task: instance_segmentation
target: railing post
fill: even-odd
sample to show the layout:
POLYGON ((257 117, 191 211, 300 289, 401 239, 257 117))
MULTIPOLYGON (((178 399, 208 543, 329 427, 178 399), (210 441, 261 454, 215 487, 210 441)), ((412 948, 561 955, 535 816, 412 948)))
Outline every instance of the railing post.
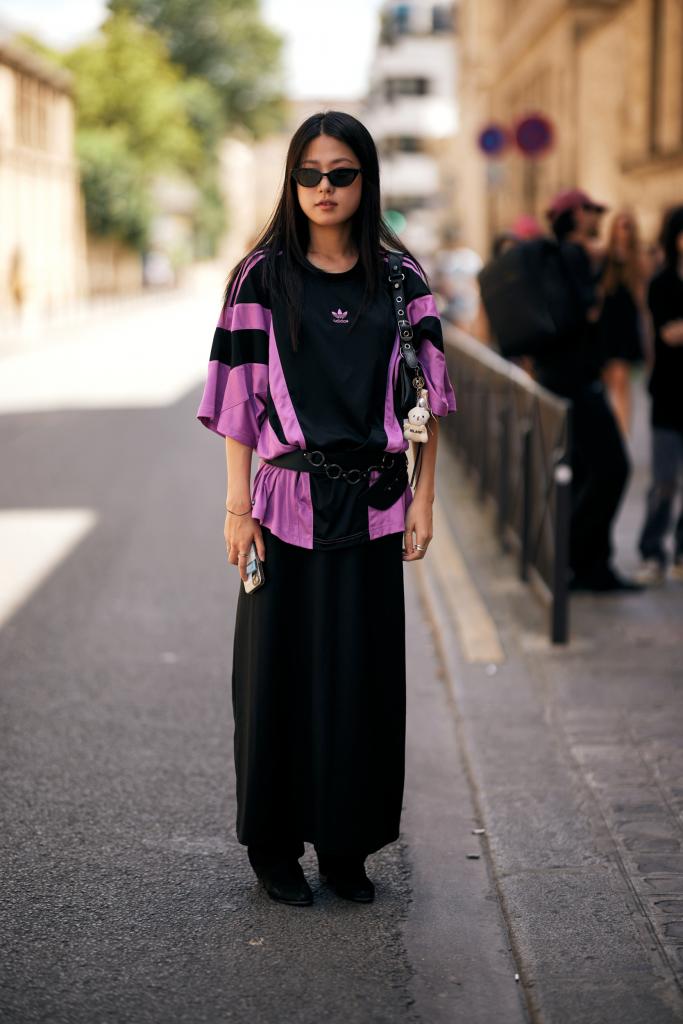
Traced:
POLYGON ((554 468, 554 494, 555 510, 552 602, 551 639, 552 644, 564 644, 568 642, 569 635, 568 566, 571 499, 572 469, 566 462, 558 462, 554 468))
POLYGON ((488 480, 488 472, 489 454, 488 450, 489 440, 489 400, 488 391, 482 387, 479 406, 480 424, 480 452, 478 478, 478 497, 480 502, 484 502, 486 495, 486 491, 488 480))
POLYGON ((479 384, 476 373, 473 373, 471 381, 470 404, 470 408, 468 414, 468 431, 467 470, 468 477, 471 475, 476 466, 476 453, 477 449, 476 436, 475 404, 477 395, 477 391, 479 384))
POLYGON ((524 582, 528 581, 528 572, 530 552, 530 543, 532 508, 532 424, 527 420, 522 430, 522 472, 521 476, 522 490, 520 537, 520 554, 519 571, 520 579, 524 582))
POLYGON ((499 414, 498 462, 497 526, 501 550, 506 553, 508 549, 506 534, 509 509, 509 439, 510 411, 507 394, 499 414))

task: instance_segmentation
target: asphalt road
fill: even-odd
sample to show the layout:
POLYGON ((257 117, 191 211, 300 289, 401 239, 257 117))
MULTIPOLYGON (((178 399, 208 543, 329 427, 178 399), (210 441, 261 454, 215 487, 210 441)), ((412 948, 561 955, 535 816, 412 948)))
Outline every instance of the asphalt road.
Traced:
POLYGON ((370 908, 339 901, 318 883, 310 850, 303 861, 317 897, 313 908, 287 908, 272 903, 258 886, 235 835, 229 669, 238 573, 226 563, 223 543, 224 445, 193 419, 200 392, 195 388, 178 401, 155 408, 105 408, 10 412, 0 417, 0 509, 88 509, 95 522, 0 629, 0 764, 4 821, 0 834, 0 1019, 4 1022, 199 1024, 227 1021, 407 1024, 528 1019, 485 853, 471 829, 478 825, 459 751, 452 714, 415 583, 406 570, 410 633, 411 708, 404 835, 368 861, 378 898, 370 908))
MULTIPOLYGON (((435 542, 425 565, 405 565, 409 691, 406 788, 401 840, 368 859, 378 898, 370 907, 341 902, 318 883, 311 850, 302 860, 317 897, 312 908, 287 908, 272 903, 258 886, 236 837, 229 673, 238 576, 223 547, 224 445, 195 420, 217 291, 207 296, 171 296, 137 303, 38 339, 33 349, 0 354, 0 1016, 1 1024, 220 1024, 227 1021, 267 1024, 599 1024, 671 1024, 683 1019, 683 851, 680 636, 683 588, 675 584, 631 598, 577 597, 572 603, 572 643, 565 651, 548 647, 546 615, 515 577, 514 561, 500 555, 487 514, 449 452, 441 453, 435 542)), ((626 571, 634 566, 633 543, 642 514, 647 462, 642 400, 635 437, 635 475, 617 527, 618 557, 626 571)))

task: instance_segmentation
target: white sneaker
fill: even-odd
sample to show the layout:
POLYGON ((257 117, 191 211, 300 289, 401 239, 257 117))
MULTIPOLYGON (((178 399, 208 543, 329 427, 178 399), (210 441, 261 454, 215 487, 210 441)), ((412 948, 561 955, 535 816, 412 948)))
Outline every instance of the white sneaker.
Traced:
MULTIPOLYGON (((639 570, 635 573, 635 577, 638 582, 646 586, 655 586, 660 585, 664 582, 666 574, 665 568, 658 559, 646 559, 641 564, 639 570)), ((681 566, 682 576, 683 580, 683 566, 681 566)))
POLYGON ((683 559, 677 559, 671 566, 669 572, 670 578, 675 581, 683 583, 683 559))

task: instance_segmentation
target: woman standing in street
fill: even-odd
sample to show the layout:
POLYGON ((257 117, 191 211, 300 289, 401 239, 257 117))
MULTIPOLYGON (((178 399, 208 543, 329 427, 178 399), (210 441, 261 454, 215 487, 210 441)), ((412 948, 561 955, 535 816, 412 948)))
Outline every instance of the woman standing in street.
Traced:
POLYGON ((631 417, 631 368, 642 363, 644 356, 643 338, 646 324, 645 309, 645 295, 648 276, 636 220, 630 212, 624 210, 617 213, 612 222, 603 268, 601 283, 603 302, 599 325, 601 344, 605 361, 603 376, 613 410, 623 436, 628 437, 631 417))
POLYGON ((207 427, 226 438, 227 488, 225 535, 228 559, 246 582, 251 542, 263 564, 264 582, 248 593, 240 582, 233 646, 232 688, 237 799, 237 834, 259 879, 272 899, 296 905, 311 904, 313 895, 299 863, 306 841, 315 845, 321 877, 339 896, 362 902, 373 900, 374 888, 365 871, 365 857, 398 838, 403 797, 406 687, 403 562, 424 558, 431 538, 439 418, 456 408, 446 367, 439 316, 423 270, 381 219, 378 157, 374 142, 362 123, 346 113, 331 111, 310 116, 293 134, 287 155, 283 190, 271 219, 255 245, 230 275, 211 351, 208 374, 197 416, 207 427), (420 410, 421 425, 413 428, 397 419, 393 389, 402 359, 396 313, 410 321, 430 410, 420 410), (420 469, 414 494, 408 479, 406 452, 411 429, 422 430, 420 469), (261 460, 250 489, 252 449, 261 460), (396 273, 396 253, 402 253, 402 267, 396 273))

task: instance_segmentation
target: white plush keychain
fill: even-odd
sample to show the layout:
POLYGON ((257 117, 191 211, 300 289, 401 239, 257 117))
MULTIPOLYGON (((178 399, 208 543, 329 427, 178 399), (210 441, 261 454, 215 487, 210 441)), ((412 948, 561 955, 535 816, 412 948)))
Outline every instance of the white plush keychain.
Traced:
POLYGON ((429 406, 428 395, 428 390, 423 387, 420 391, 416 406, 409 410, 408 414, 408 418, 403 420, 403 426, 404 438, 409 441, 414 441, 418 443, 426 443, 429 438, 427 424, 432 414, 429 406))

